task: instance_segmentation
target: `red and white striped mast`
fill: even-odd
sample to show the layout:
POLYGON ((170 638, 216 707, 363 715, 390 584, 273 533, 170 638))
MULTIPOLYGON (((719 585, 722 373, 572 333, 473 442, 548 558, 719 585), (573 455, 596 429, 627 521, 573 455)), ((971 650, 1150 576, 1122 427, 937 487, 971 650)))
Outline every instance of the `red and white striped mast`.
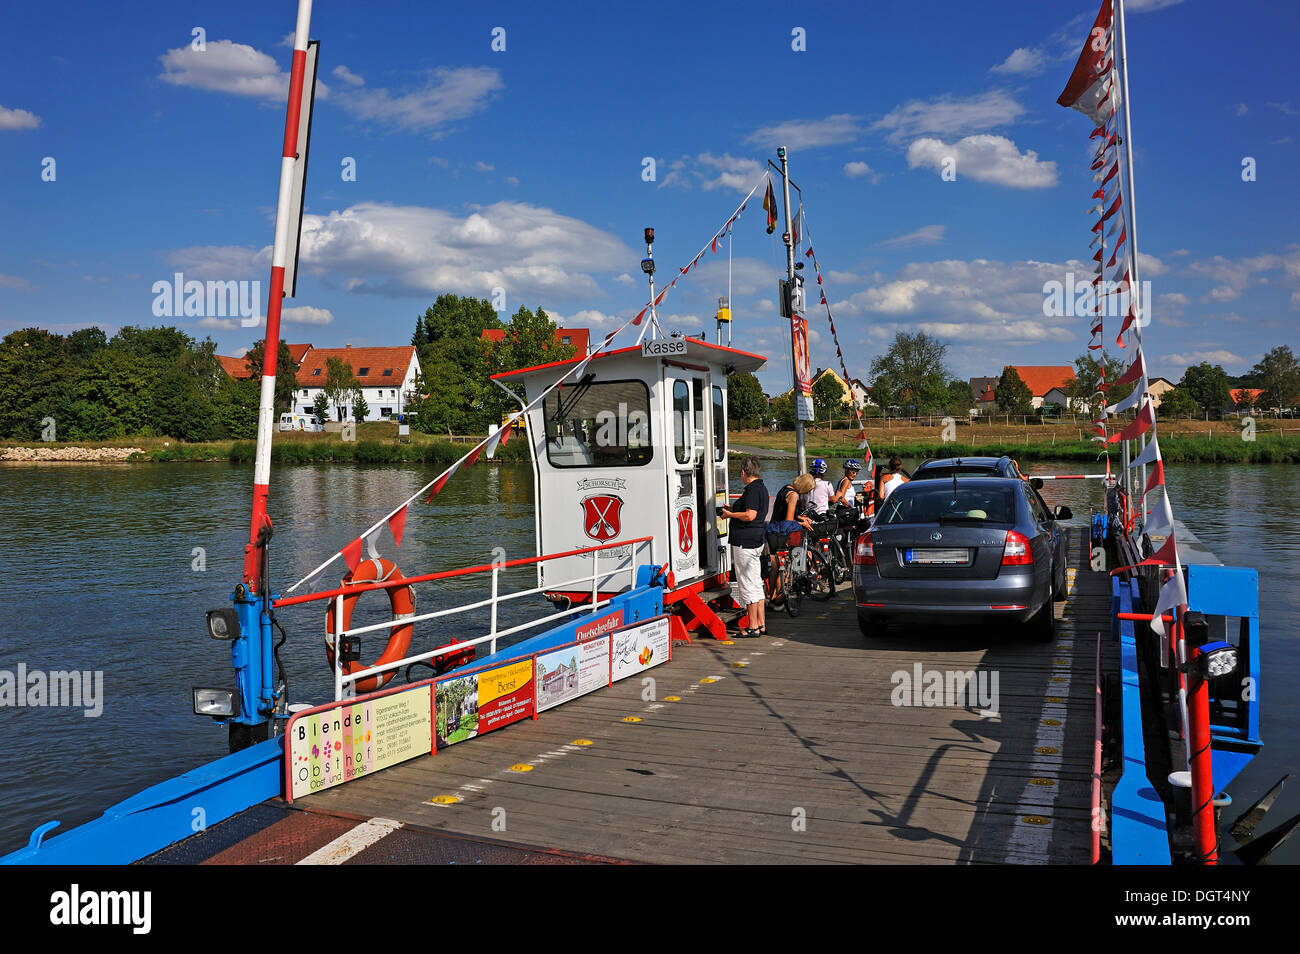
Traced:
POLYGON ((298 7, 282 155, 265 337, 254 475, 254 489, 249 540, 246 546, 243 579, 246 585, 256 588, 259 575, 259 536, 271 523, 267 513, 269 490, 271 447, 275 417, 274 403, 282 302, 284 296, 286 265, 290 241, 297 242, 297 229, 293 219, 300 219, 294 208, 294 184, 298 150, 312 0, 299 0, 298 7))

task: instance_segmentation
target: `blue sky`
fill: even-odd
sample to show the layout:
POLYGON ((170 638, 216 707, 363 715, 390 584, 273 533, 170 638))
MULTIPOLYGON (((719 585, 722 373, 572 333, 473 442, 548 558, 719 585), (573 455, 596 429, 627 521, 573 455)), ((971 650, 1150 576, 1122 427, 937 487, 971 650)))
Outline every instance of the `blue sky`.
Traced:
MULTIPOLYGON (((299 295, 288 302, 284 337, 321 346, 407 344, 417 315, 440 292, 485 296, 503 287, 507 311, 540 304, 568 324, 608 331, 644 304, 640 228, 655 225, 661 274, 674 275, 720 226, 782 143, 788 146, 851 374, 861 376, 897 330, 931 332, 947 342, 955 375, 997 374, 1003 364, 1066 364, 1086 349, 1085 319, 1043 316, 1043 283, 1087 274, 1092 203, 1087 119, 1056 104, 1097 6, 1044 0, 873 5, 580 5, 550 14, 535 4, 317 3, 310 34, 322 42, 299 295), (940 156, 957 156, 956 181, 940 178, 940 156), (356 182, 340 177, 344 157, 355 159, 356 182), (493 28, 505 28, 505 51, 492 50, 493 28), (807 49, 792 50, 794 29, 803 28, 807 49), (655 180, 643 179, 644 158, 655 159, 655 180)), ((230 318, 155 318, 153 283, 172 280, 261 280, 264 311, 295 3, 34 4, 5 10, 0 54, 0 334, 33 325, 59 330, 173 323, 236 354, 255 336, 230 318), (192 50, 193 29, 203 28, 207 49, 192 50), (54 159, 55 181, 42 181, 45 157, 54 159)), ((1299 350, 1300 284, 1300 87, 1292 68, 1300 11, 1292 3, 1130 0, 1128 18, 1139 247, 1155 299, 1146 340, 1151 373, 1177 379, 1187 364, 1207 359, 1241 373, 1277 343, 1299 350), (1255 181, 1242 181, 1245 158, 1254 159, 1255 181)), ((755 199, 735 229, 733 296, 735 344, 769 355, 768 391, 788 387, 789 363, 774 299, 785 256, 755 199)), ((665 325, 691 333, 707 329, 726 280, 726 256, 708 256, 663 303, 665 325)), ((834 362, 825 314, 811 310, 815 362, 834 362)))

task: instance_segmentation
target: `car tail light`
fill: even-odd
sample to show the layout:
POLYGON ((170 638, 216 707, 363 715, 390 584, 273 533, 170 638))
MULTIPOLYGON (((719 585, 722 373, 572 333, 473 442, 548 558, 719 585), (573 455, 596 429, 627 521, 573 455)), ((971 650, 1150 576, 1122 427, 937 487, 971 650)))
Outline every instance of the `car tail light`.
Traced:
POLYGON ((877 562, 875 557, 871 533, 869 531, 862 534, 858 539, 855 545, 853 561, 855 565, 875 566, 877 562))
POLYGON ((1015 531, 1008 531, 1003 553, 1002 566, 1015 565, 1032 565, 1034 561, 1029 539, 1015 531))

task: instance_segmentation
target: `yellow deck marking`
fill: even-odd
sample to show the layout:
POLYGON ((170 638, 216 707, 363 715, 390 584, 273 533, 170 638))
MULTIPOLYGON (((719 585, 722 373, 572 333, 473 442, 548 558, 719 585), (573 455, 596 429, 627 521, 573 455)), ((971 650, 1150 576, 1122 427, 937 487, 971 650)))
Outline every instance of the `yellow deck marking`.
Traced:
POLYGON ((1051 746, 1040 746, 1035 749, 1036 754, 1050 755, 1059 754, 1059 749, 1051 746))
POLYGON ((634 723, 642 721, 640 717, 634 716, 629 716, 624 718, 620 721, 627 723, 634 723))
POLYGON ((1030 815, 1022 816, 1021 820, 1028 824, 1043 826, 1051 824, 1049 819, 1042 816, 1030 815))
POLYGON ((513 772, 523 773, 533 770, 534 766, 526 763, 518 763, 510 766, 509 770, 513 772))
POLYGON ((430 804, 447 805, 458 803, 462 800, 459 796, 453 795, 439 795, 430 800, 430 804))
POLYGON ((681 697, 673 695, 664 697, 666 702, 672 702, 681 701, 681 697))
POLYGON ((582 746, 590 746, 594 743, 590 740, 586 739, 575 739, 571 744, 582 746))

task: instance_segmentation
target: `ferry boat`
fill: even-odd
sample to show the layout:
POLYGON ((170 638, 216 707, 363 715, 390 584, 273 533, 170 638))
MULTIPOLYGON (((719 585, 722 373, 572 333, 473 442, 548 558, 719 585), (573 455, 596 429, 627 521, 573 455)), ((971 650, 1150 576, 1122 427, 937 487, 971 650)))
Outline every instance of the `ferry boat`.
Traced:
MULTIPOLYGON (((267 572, 274 534, 268 511, 275 365, 282 291, 291 288, 315 63, 308 41, 311 1, 299 0, 274 252, 252 514, 243 577, 232 590, 231 607, 208 613, 208 633, 231 648, 233 685, 194 690, 194 711, 227 728, 231 754, 143 791, 75 830, 57 834, 54 820, 35 829, 27 846, 0 859, 5 864, 128 864, 206 837, 225 821, 269 804, 298 807, 415 764, 436 777, 438 753, 529 720, 540 722, 661 666, 721 665, 700 643, 729 647, 725 619, 734 614, 727 522, 715 514, 728 498, 731 460, 726 415, 728 374, 764 368, 764 356, 681 334, 664 334, 657 321, 651 230, 646 231, 650 302, 624 329, 638 335, 635 345, 616 347, 613 334, 592 354, 497 376, 520 407, 464 457, 319 567, 312 582, 336 564, 341 583, 294 596, 267 572), (399 541, 407 506, 496 450, 520 425, 531 450, 538 556, 437 572, 404 572, 376 549, 385 528, 399 541), (292 625, 323 626, 335 697, 322 705, 290 707, 276 656, 284 623, 297 609, 292 625), (489 609, 488 629, 430 649, 413 646, 417 625, 489 609), (485 594, 466 604, 419 611, 414 591, 459 577, 480 580, 485 594), (351 625, 355 603, 371 591, 390 600, 392 617, 376 624, 351 625), (521 598, 552 607, 523 625, 499 626, 497 607, 521 598), (504 592, 501 574, 519 566, 536 567, 536 586, 504 592), (388 637, 376 662, 361 661, 361 636, 388 637), (408 677, 421 662, 435 671, 425 679, 408 677), (200 808, 206 823, 197 835, 192 821, 200 808)), ((1127 449, 1119 479, 1107 476, 1107 503, 1077 543, 1073 580, 1091 573, 1094 604, 1104 608, 1109 630, 1095 640, 1095 667, 1083 631, 1071 630, 1070 647, 1019 647, 1029 669, 1058 684, 1062 654, 1078 659, 1093 720, 1069 739, 1089 760, 1090 853, 1054 855, 1032 833, 1051 829, 1052 801, 1032 801, 1033 785, 1053 778, 1034 779, 1011 799, 1001 861, 1106 860, 1118 865, 1216 862, 1223 788, 1260 751, 1259 714, 1263 694, 1256 571, 1218 565, 1180 524, 1167 526, 1188 559, 1170 566, 1162 557, 1171 538, 1150 534, 1127 449), (1185 598, 1168 605, 1169 581, 1185 571, 1185 598)), ((780 150, 788 270, 782 285, 800 397, 807 398, 807 328, 791 233, 787 154, 780 150)), ((1247 844, 1242 860, 1259 861, 1295 827, 1294 819, 1247 844)), ((1071 700, 1047 694, 1024 703, 1049 729, 1071 700)), ((813 860, 879 860, 869 852, 822 845, 813 860)), ((706 750, 684 752, 703 771, 729 754, 716 739, 706 750)), ((1242 815, 1240 833, 1255 829, 1277 790, 1242 815)), ((769 714, 782 703, 747 685, 745 700, 769 714)), ((907 840, 923 829, 904 811, 889 822, 907 840)), ((873 650, 862 645, 838 649, 831 669, 873 650)), ((1043 772, 1058 748, 1040 744, 1034 751, 1043 772)), ((692 675, 691 693, 723 677, 692 675)), ((826 680, 828 670, 805 658, 811 678, 826 680)), ((781 859, 798 858, 803 848, 781 842, 781 859)), ((923 852, 893 860, 941 860, 923 852)), ((983 860, 962 848, 956 860, 983 860)), ((556 748, 555 758, 589 739, 556 748)), ((559 843, 536 848, 591 850, 559 843)), ((798 736, 805 750, 820 743, 798 736)), ((797 438, 803 471, 802 423, 797 438)))

